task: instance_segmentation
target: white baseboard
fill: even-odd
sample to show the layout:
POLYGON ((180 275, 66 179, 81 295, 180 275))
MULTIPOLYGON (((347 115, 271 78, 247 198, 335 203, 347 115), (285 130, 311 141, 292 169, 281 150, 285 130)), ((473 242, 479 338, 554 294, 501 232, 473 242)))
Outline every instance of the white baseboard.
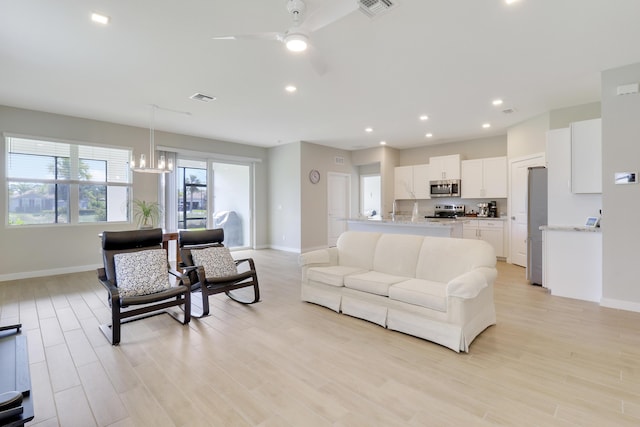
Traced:
POLYGON ((611 308, 623 310, 636 312, 640 312, 640 303, 636 302, 626 301, 607 298, 602 298, 600 302, 600 306, 611 308))
POLYGON ((282 246, 274 245, 270 245, 271 250, 272 249, 279 250, 283 251, 296 253, 300 253, 300 249, 298 248, 294 248, 282 246))
POLYGON ((95 270, 98 268, 103 267, 101 263, 94 265, 76 266, 63 268, 44 270, 32 271, 0 275, 0 282, 40 277, 74 273, 95 270))
POLYGON ((327 249, 329 247, 325 245, 324 246, 320 246, 305 248, 302 251, 302 253, 310 252, 311 251, 323 249, 327 249))

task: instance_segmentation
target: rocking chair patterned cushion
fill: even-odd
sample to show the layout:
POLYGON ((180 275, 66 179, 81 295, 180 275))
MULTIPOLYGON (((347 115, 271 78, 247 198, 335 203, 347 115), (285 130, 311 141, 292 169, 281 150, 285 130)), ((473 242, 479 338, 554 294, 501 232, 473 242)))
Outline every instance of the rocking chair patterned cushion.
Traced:
POLYGON ((170 288, 170 284, 167 272, 167 267, 166 252, 162 249, 154 249, 136 252, 115 254, 114 257, 116 275, 121 297, 141 296, 161 292, 170 288))
POLYGON ((192 250, 191 253, 195 266, 203 266, 207 277, 225 277, 237 275, 238 271, 236 263, 232 257, 228 247, 219 246, 221 247, 209 247, 204 249, 192 250))

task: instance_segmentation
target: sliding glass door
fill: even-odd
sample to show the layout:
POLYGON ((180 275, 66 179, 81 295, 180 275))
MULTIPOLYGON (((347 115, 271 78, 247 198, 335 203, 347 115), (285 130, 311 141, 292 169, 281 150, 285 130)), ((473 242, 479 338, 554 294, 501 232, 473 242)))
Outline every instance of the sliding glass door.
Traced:
POLYGON ((167 195, 174 200, 168 201, 167 206, 175 206, 177 229, 190 229, 221 228, 225 230, 225 246, 237 248, 252 247, 253 235, 252 201, 253 197, 252 178, 253 168, 252 164, 246 164, 223 162, 215 160, 198 160, 178 157, 177 162, 175 191, 167 195))
POLYGON ((207 227, 208 212, 207 169, 207 162, 184 160, 179 160, 177 171, 177 187, 178 191, 177 198, 177 207, 178 229, 203 229, 207 227))

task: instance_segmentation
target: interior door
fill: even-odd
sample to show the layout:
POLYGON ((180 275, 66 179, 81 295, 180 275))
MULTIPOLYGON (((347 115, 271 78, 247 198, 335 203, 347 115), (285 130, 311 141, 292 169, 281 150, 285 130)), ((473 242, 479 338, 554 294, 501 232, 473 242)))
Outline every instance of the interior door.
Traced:
POLYGON ((328 244, 330 247, 336 245, 338 237, 347 229, 346 219, 350 218, 350 196, 351 178, 349 174, 328 173, 327 177, 328 195, 328 244))
POLYGON ((510 192, 509 197, 510 229, 510 251, 509 261, 513 264, 525 267, 527 266, 527 227, 528 223, 527 212, 527 190, 528 168, 534 166, 544 166, 545 158, 543 153, 538 154, 510 161, 510 192))

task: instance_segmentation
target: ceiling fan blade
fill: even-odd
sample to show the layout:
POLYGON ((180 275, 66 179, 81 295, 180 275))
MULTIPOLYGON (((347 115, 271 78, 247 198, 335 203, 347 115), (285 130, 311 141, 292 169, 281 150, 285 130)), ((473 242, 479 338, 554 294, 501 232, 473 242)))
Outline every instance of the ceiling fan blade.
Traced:
POLYGON ((323 3, 323 5, 308 16, 304 21, 302 25, 307 31, 312 32, 316 31, 348 15, 359 8, 357 0, 328 0, 323 3))
POLYGON ((216 40, 269 40, 282 41, 284 38, 284 34, 275 32, 271 32, 269 33, 241 34, 242 35, 230 35, 214 36, 213 39, 216 40))

